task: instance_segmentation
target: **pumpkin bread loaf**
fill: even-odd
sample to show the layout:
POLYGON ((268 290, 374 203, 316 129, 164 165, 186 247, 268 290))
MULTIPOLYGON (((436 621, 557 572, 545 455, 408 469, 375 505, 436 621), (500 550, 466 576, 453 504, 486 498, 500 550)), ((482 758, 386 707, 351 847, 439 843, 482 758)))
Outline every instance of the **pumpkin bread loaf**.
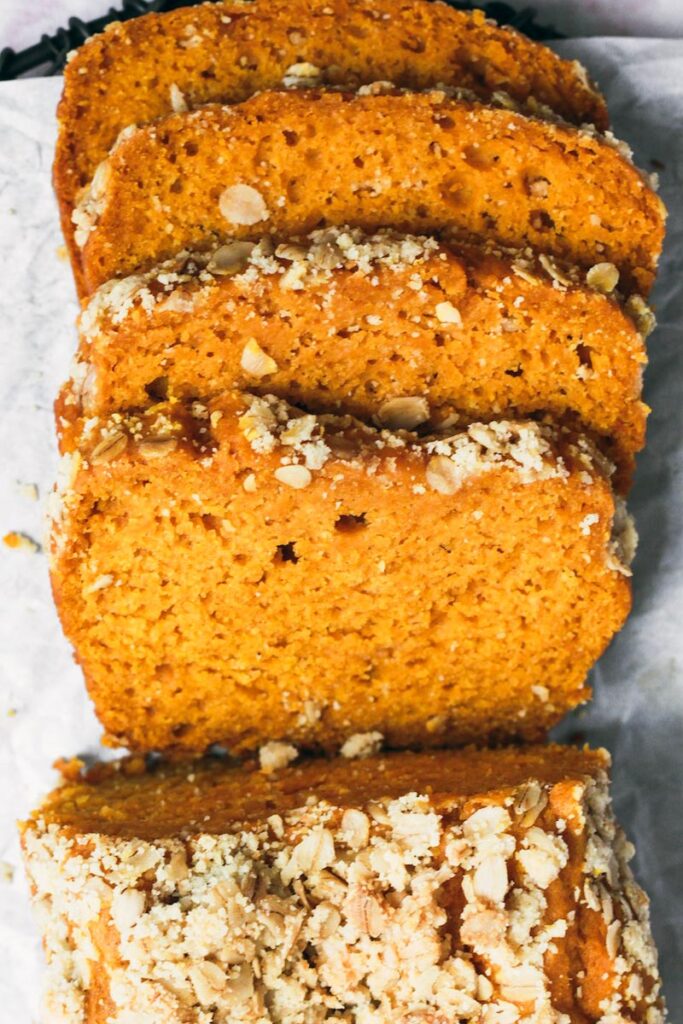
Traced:
POLYGON ((67 780, 23 825, 22 845, 49 962, 45 1018, 71 1024, 280 1022, 329 1020, 375 1024, 449 1021, 661 1024, 664 1018, 656 956, 650 932, 648 902, 627 865, 634 851, 614 819, 609 800, 606 753, 558 747, 389 754, 362 760, 306 761, 269 772, 212 761, 146 769, 134 760, 96 769, 87 778, 67 780))
POLYGON ((54 496, 53 588, 65 631, 72 643, 110 742, 131 748, 200 752, 216 741, 236 753, 285 737, 312 748, 336 749, 348 733, 378 728, 393 746, 538 736, 586 696, 585 674, 623 622, 631 602, 627 563, 634 547, 633 530, 613 495, 605 459, 583 438, 534 422, 475 424, 440 438, 374 429, 350 418, 304 414, 272 396, 226 393, 206 402, 171 402, 67 425, 61 491, 54 496))
POLYGON ((235 386, 260 393, 275 393, 315 411, 342 411, 390 427, 433 429, 441 424, 543 413, 565 420, 572 418, 606 440, 609 452, 628 476, 635 452, 643 446, 647 408, 640 399, 642 370, 646 359, 643 336, 654 320, 642 300, 634 295, 625 306, 614 296, 618 273, 612 264, 599 264, 585 275, 529 251, 509 253, 491 248, 450 248, 429 237, 400 235, 387 231, 365 236, 359 229, 328 229, 279 245, 235 241, 207 253, 184 253, 147 273, 111 282, 97 290, 81 314, 79 358, 59 404, 60 417, 106 416, 118 410, 145 405, 151 396, 186 399, 212 395, 235 386))
POLYGON ((169 116, 149 126, 127 131, 97 171, 74 213, 84 282, 89 292, 114 277, 147 268, 187 247, 200 247, 229 235, 249 238, 268 232, 281 239, 323 226, 344 224, 424 232, 441 231, 516 247, 530 246, 588 269, 599 262, 615 263, 625 292, 650 290, 663 237, 663 205, 641 174, 619 150, 594 133, 449 96, 442 90, 428 93, 348 94, 319 90, 266 92, 235 106, 215 106, 169 116))
POLYGON ((217 3, 116 23, 75 52, 65 70, 64 91, 58 112, 59 130, 53 176, 67 244, 72 248, 74 228, 71 217, 80 189, 86 186, 123 128, 151 121, 170 112, 213 102, 236 102, 302 74, 332 83, 340 81, 352 86, 383 80, 417 89, 443 84, 468 88, 486 99, 501 91, 518 101, 536 100, 574 123, 589 122, 604 130, 608 123, 606 105, 578 63, 566 61, 511 29, 499 28, 478 11, 467 13, 423 0, 258 0, 252 3, 217 3))

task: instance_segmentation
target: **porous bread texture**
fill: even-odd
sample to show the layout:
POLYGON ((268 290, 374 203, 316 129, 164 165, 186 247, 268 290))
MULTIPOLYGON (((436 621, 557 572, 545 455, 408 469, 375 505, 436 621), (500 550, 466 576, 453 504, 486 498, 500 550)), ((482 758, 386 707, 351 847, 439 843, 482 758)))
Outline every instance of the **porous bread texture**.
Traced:
POLYGON ((643 177, 617 149, 592 133, 449 97, 438 91, 420 94, 353 95, 315 90, 263 93, 233 107, 211 106, 188 113, 169 115, 152 125, 127 132, 97 171, 74 213, 80 231, 82 277, 88 292, 114 277, 146 268, 186 247, 202 247, 227 236, 258 237, 267 231, 281 239, 326 225, 351 224, 369 229, 390 225, 397 230, 449 233, 516 247, 527 246, 587 268, 604 261, 616 264, 625 291, 649 292, 663 238, 664 207, 643 177), (590 196, 590 213, 576 200, 590 196))
POLYGON ((212 102, 238 102, 261 90, 275 87, 289 74, 318 72, 325 80, 356 86, 384 79, 417 89, 443 83, 473 89, 485 99, 502 90, 521 102, 531 98, 549 106, 570 121, 594 123, 601 130, 608 126, 607 106, 578 62, 568 62, 513 30, 498 28, 479 11, 467 13, 422 0, 372 0, 371 4, 357 0, 257 0, 252 4, 219 3, 116 23, 75 52, 65 70, 63 95, 58 110, 59 131, 54 166, 54 180, 66 242, 75 257, 71 216, 80 189, 86 185, 122 130, 172 112, 212 102))
POLYGON ((59 404, 59 416, 106 416, 115 410, 145 405, 151 395, 182 398, 209 397, 231 386, 281 395, 314 411, 342 411, 391 427, 409 428, 544 413, 561 420, 569 419, 602 436, 626 479, 644 439, 647 408, 640 398, 647 308, 635 298, 624 306, 615 294, 618 274, 608 262, 585 273, 528 251, 508 252, 495 247, 447 247, 434 238, 382 230, 369 236, 356 227, 328 228, 275 246, 267 236, 258 242, 233 241, 205 253, 185 252, 151 271, 107 283, 93 295, 80 316, 80 342, 76 365, 59 404))
POLYGON ((387 755, 360 762, 310 762, 268 776, 244 769, 192 764, 140 775, 125 766, 103 782, 73 782, 56 791, 23 827, 22 844, 48 957, 47 1019, 70 1024, 186 1024, 339 1020, 370 1023, 461 1020, 493 1024, 614 1024, 659 1024, 664 1020, 656 955, 649 928, 648 903, 627 866, 634 850, 614 821, 609 800, 605 753, 552 748, 387 755), (196 823, 183 814, 186 806, 200 815, 196 823), (169 832, 167 807, 177 823, 169 832))
POLYGON ((110 742, 136 749, 202 750, 215 741, 238 753, 272 740, 296 741, 310 748, 338 749, 350 733, 378 730, 392 747, 539 735, 586 696, 585 675, 628 613, 631 592, 611 529, 616 506, 605 460, 584 437, 529 421, 474 424, 441 438, 374 429, 348 417, 313 416, 270 396, 226 393, 205 403, 161 403, 142 411, 72 424, 65 432, 66 463, 61 497, 55 496, 52 581, 60 614, 110 742))

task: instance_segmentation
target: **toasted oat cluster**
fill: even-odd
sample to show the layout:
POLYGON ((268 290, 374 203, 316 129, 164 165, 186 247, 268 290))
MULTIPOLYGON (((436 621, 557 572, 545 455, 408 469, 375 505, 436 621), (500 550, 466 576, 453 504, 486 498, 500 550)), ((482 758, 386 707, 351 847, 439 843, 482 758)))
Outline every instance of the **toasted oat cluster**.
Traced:
POLYGON ((369 1024, 455 1021, 572 1024, 663 1021, 656 954, 650 936, 647 901, 627 866, 634 850, 614 821, 609 802, 606 753, 557 747, 389 755, 355 761, 306 761, 269 773, 208 762, 152 769, 126 762, 65 783, 23 825, 22 842, 49 963, 46 1019, 70 1024, 197 1024, 340 1021, 369 1024))
POLYGON ((65 426, 63 486, 54 503, 52 584, 63 623, 110 741, 137 749, 200 751, 216 741, 239 753, 271 740, 294 740, 308 747, 337 750, 349 734, 377 729, 394 745, 472 741, 504 736, 538 737, 568 709, 587 697, 585 674, 624 620, 630 604, 628 565, 634 549, 634 531, 610 485, 611 466, 584 436, 531 421, 492 421, 429 435, 371 427, 348 416, 312 415, 271 396, 227 392, 209 401, 159 402, 137 412, 87 418, 65 426))
POLYGON ((248 238, 268 232, 282 239, 322 225, 351 224, 369 229, 387 226, 408 231, 457 233, 462 236, 522 248, 528 245, 587 269, 604 261, 615 265, 626 291, 649 292, 662 242, 664 211, 661 201, 619 148, 597 133, 450 96, 444 90, 406 94, 388 87, 387 95, 366 89, 354 94, 315 90, 265 92, 235 106, 213 106, 168 116, 146 127, 127 129, 82 194, 73 214, 83 284, 87 293, 112 278, 145 269, 187 247, 200 247, 229 236, 248 238), (590 196, 588 213, 576 200, 583 195, 590 196))
POLYGON ((577 124, 589 122, 604 130, 608 122, 605 104, 578 63, 566 61, 514 31, 497 27, 479 11, 464 14, 441 3, 426 4, 423 0, 372 0, 372 4, 357 0, 257 0, 249 5, 235 2, 205 4, 198 10, 183 9, 159 16, 155 14, 112 25, 76 52, 66 69, 64 94, 58 112, 59 130, 54 173, 65 238, 72 248, 74 225, 70 219, 80 190, 86 186, 123 129, 210 102, 238 102, 261 90, 304 79, 354 87, 382 80, 417 89, 443 84, 468 88, 487 100, 503 92, 516 101, 537 101, 577 124))
POLYGON ((267 237, 255 242, 233 240, 206 253, 185 252, 149 272, 110 282, 94 294, 81 313, 79 356, 60 404, 60 416, 106 416, 119 409, 144 406, 151 396, 186 399, 211 396, 235 386, 260 393, 275 393, 316 410, 341 410, 385 426, 411 429, 539 413, 580 423, 602 437, 626 476, 644 439, 646 408, 639 396, 645 355, 644 338, 653 316, 638 297, 619 302, 617 268, 606 262, 584 273, 527 250, 511 253, 493 247, 447 247, 432 237, 400 234, 386 230, 367 235, 357 228, 330 228, 276 245, 267 237))

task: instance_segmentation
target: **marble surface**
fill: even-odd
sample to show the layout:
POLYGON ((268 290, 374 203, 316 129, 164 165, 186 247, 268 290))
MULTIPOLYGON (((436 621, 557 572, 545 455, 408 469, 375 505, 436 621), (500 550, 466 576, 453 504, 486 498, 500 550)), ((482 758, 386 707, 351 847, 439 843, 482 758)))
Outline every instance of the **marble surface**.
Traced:
MULTIPOLYGON (((683 1019, 683 440, 683 45, 675 40, 597 39, 561 43, 563 53, 582 58, 608 94, 617 133, 631 142, 642 167, 660 167, 662 194, 671 211, 666 250, 654 299, 661 324, 650 340, 650 365, 646 377, 646 398, 653 407, 647 449, 641 458, 631 504, 642 538, 635 566, 635 607, 628 624, 593 673, 595 700, 563 726, 561 733, 608 746, 614 757, 614 792, 618 813, 638 847, 636 871, 650 893, 672 1021, 683 1019)), ((35 80, 0 85, 0 262, 3 286, 0 290, 0 451, 0 533, 18 529, 39 540, 42 529, 42 504, 53 477, 56 460, 50 407, 58 385, 66 375, 74 346, 75 299, 68 266, 57 254, 61 240, 49 182, 59 80, 35 80)), ((41 957, 29 908, 14 824, 55 781, 49 764, 58 756, 97 751, 99 731, 51 603, 44 553, 0 547, 0 948, 0 1024, 38 1021, 41 957)))

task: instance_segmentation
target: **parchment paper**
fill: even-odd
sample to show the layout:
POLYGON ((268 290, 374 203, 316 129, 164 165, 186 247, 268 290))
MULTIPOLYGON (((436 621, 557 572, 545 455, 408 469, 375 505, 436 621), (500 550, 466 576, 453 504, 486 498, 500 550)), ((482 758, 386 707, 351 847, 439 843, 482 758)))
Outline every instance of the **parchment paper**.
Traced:
MULTIPOLYGON (((648 448, 641 457, 631 503, 641 536, 634 578, 635 604, 631 619, 593 673, 594 702, 561 726, 560 735, 606 745, 614 756, 614 796, 618 815, 637 845, 636 872, 652 898, 652 913, 672 1022, 683 1018, 683 437, 683 43, 677 41, 597 38, 558 43, 564 55, 582 58, 607 94, 617 134, 631 142, 641 167, 660 169, 662 194, 670 212, 666 250, 655 295, 659 326, 650 340, 650 365, 646 377, 646 399, 652 407, 648 448)), ((49 178, 60 80, 34 80, 0 85, 0 532, 21 531, 41 540, 42 504, 53 478, 56 461, 51 405, 59 384, 66 376, 76 340, 73 325, 76 305, 69 269, 56 253, 61 243, 49 178), (40 501, 33 501, 27 483, 39 486, 40 501)), ((45 554, 0 548, 0 1024, 38 1022, 42 961, 20 862, 15 824, 55 782, 50 765, 57 756, 97 751, 99 729, 51 605, 45 554)))

